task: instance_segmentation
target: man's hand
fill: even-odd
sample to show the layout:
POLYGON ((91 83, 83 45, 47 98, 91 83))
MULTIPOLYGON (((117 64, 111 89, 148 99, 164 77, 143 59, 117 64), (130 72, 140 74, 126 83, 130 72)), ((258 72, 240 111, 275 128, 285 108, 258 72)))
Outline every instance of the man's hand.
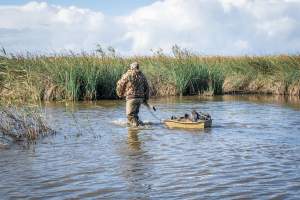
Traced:
POLYGON ((152 108, 155 112, 156 110, 157 109, 153 106, 149 105, 148 101, 145 99, 144 101, 144 105, 148 107, 150 110, 152 108))

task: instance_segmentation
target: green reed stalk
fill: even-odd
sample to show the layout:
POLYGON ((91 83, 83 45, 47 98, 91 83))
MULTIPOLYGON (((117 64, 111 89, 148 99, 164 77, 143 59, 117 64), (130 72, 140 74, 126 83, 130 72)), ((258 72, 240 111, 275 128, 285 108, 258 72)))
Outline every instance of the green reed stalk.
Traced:
POLYGON ((251 56, 233 57, 211 56, 206 57, 194 55, 186 51, 181 52, 177 50, 175 56, 167 56, 161 53, 153 56, 124 58, 115 56, 103 56, 80 54, 45 56, 23 55, 0 56, 0 92, 1 98, 16 99, 23 101, 30 99, 37 100, 94 100, 106 98, 116 98, 116 83, 123 73, 127 70, 130 63, 134 61, 138 61, 150 84, 152 95, 188 95, 208 93, 217 94, 240 92, 286 94, 298 95, 300 92, 300 55, 264 56, 251 56))

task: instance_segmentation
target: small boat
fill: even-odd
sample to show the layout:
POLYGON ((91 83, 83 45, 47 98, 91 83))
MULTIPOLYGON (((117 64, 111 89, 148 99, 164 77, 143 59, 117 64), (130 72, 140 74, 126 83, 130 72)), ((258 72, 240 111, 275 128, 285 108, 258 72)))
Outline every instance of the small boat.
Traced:
POLYGON ((211 127, 212 123, 212 119, 202 120, 198 120, 197 122, 187 121, 183 121, 176 119, 167 119, 169 120, 164 120, 164 124, 169 128, 174 128, 191 129, 202 129, 206 128, 211 127))

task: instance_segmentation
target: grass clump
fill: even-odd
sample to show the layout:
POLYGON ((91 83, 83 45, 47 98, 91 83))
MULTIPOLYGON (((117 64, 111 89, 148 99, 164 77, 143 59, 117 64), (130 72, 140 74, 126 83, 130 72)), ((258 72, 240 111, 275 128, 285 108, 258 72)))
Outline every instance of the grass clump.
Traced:
POLYGON ((4 137, 8 137, 16 141, 33 141, 38 139, 49 134, 55 133, 54 131, 49 127, 38 109, 31 108, 27 107, 27 108, 23 107, 21 108, 14 106, 1 106, 0 111, 0 134, 4 137))

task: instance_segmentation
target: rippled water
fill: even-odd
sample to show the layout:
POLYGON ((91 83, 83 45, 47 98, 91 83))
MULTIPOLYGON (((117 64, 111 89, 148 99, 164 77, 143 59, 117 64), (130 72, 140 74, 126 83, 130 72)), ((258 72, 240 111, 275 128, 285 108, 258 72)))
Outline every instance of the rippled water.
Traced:
POLYGON ((125 119, 124 114, 124 101, 102 101, 90 103, 62 104, 58 103, 45 105, 49 122, 58 132, 55 136, 51 136, 27 147, 16 145, 0 150, 0 199, 66 199, 70 198, 81 199, 97 199, 101 198, 118 199, 300 199, 300 101, 291 102, 273 97, 234 97, 225 97, 204 98, 194 97, 162 99, 152 101, 158 108, 157 115, 161 118, 182 114, 193 109, 209 112, 213 118, 213 128, 200 131, 170 130, 161 125, 144 107, 141 111, 141 117, 146 121, 154 122, 155 124, 142 130, 131 130, 122 125, 125 119))

